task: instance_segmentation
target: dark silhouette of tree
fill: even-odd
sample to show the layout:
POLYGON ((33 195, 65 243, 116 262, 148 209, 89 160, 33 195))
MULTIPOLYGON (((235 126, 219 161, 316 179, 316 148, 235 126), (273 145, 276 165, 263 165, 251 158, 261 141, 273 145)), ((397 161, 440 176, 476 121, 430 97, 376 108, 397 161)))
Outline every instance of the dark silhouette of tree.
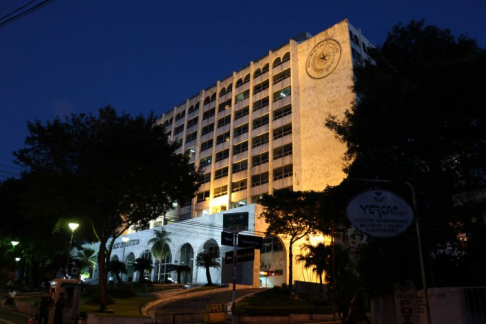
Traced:
MULTIPOLYGON (((486 278, 478 273, 486 273, 486 255, 479 252, 486 242, 486 228, 478 225, 478 214, 454 209, 452 198, 457 193, 485 188, 486 180, 486 102, 481 81, 486 71, 486 53, 474 41, 463 36, 455 38, 450 31, 413 21, 405 26, 394 26, 383 45, 369 52, 375 62, 356 68, 354 89, 357 99, 352 108, 346 112, 342 121, 331 115, 326 124, 347 147, 346 157, 348 180, 359 178, 391 180, 395 183, 381 186, 409 199, 410 191, 402 182, 407 181, 415 187, 423 232, 428 279, 432 286, 486 284, 486 278)), ((390 291, 393 283, 409 278, 420 284, 416 231, 410 230, 392 240, 378 240, 369 237, 367 243, 358 248, 359 256, 358 269, 369 291, 390 291)), ((360 185, 347 180, 339 186, 350 193, 376 186, 374 183, 360 185)))
POLYGON ((205 268, 206 272, 207 281, 207 285, 211 285, 213 284, 211 278, 210 272, 210 268, 215 268, 219 269, 221 266, 217 256, 214 255, 214 254, 207 251, 199 252, 196 258, 196 267, 198 268, 200 267, 205 268))
POLYGON ((79 250, 75 258, 81 270, 88 268, 91 277, 92 272, 96 267, 97 263, 97 259, 96 252, 94 249, 87 248, 83 248, 80 252, 79 250))
POLYGON ((304 263, 304 268, 312 268, 312 271, 318 276, 319 280, 319 284, 320 292, 323 293, 323 276, 324 272, 329 270, 328 264, 332 254, 330 246, 326 246, 322 243, 315 245, 309 244, 304 244, 302 247, 303 254, 297 255, 296 261, 304 263))
POLYGON ((281 235, 289 239, 289 290, 292 291, 293 283, 293 254, 292 249, 295 242, 301 239, 317 232, 317 226, 318 212, 320 204, 320 194, 315 192, 296 192, 287 189, 275 190, 273 195, 263 195, 259 202, 265 207, 260 217, 264 218, 268 226, 266 235, 281 235))
POLYGON ((118 283, 122 282, 121 274, 126 274, 127 272, 126 264, 124 262, 117 260, 112 260, 107 263, 107 271, 115 275, 116 278, 118 283))
POLYGON ((177 283, 181 283, 181 274, 184 273, 190 273, 192 269, 189 266, 185 265, 181 265, 169 264, 167 268, 168 271, 176 271, 177 275, 177 283))
MULTIPOLYGON (((168 245, 171 241, 168 233, 163 228, 159 230, 153 230, 155 236, 148 241, 148 245, 153 244, 151 251, 153 256, 159 260, 159 268, 157 269, 158 273, 157 278, 160 278, 160 273, 162 265, 162 261, 170 252, 168 245)), ((165 278, 161 278, 164 280, 165 282, 165 278)))
POLYGON ((139 275, 139 282, 141 282, 144 280, 144 276, 145 272, 149 272, 153 269, 153 265, 152 260, 144 258, 137 258, 134 263, 133 265, 133 269, 134 271, 138 271, 139 275))
POLYGON ((114 241, 131 226, 145 226, 150 221, 164 214, 172 208, 174 202, 185 200, 193 196, 197 188, 199 174, 188 162, 188 157, 182 154, 175 154, 180 144, 169 142, 164 126, 159 124, 155 115, 133 117, 127 114, 118 114, 111 106, 99 110, 97 115, 87 114, 74 115, 49 121, 44 126, 39 120, 28 124, 30 134, 26 139, 26 147, 15 153, 18 163, 28 168, 30 174, 37 179, 38 188, 46 188, 51 198, 46 200, 50 205, 49 214, 39 209, 39 213, 47 216, 51 219, 76 219, 82 224, 75 234, 84 235, 86 239, 99 242, 98 261, 100 310, 104 311, 106 307, 106 293, 107 277, 106 264, 110 259, 114 241))

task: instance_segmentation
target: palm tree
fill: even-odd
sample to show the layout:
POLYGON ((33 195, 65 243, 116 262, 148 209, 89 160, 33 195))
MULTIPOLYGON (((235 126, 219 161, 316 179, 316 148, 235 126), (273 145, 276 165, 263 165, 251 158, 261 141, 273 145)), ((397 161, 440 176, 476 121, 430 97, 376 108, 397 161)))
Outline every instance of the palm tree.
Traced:
POLYGON ((119 274, 125 274, 127 273, 127 269, 125 263, 121 261, 117 260, 111 260, 107 265, 107 271, 108 271, 115 275, 116 278, 118 283, 121 283, 121 275, 119 274))
POLYGON ((167 269, 167 271, 176 271, 177 273, 177 283, 181 283, 181 273, 187 273, 191 272, 191 267, 190 267, 186 265, 180 265, 170 264, 167 269))
POLYGON ((139 282, 142 282, 144 277, 144 273, 147 271, 151 271, 153 267, 152 262, 152 260, 144 258, 137 258, 134 263, 133 268, 134 271, 138 271, 139 273, 139 282))
POLYGON ((329 273, 331 273, 330 268, 330 258, 332 251, 330 246, 326 246, 322 243, 315 245, 309 244, 304 244, 302 248, 303 251, 307 251, 307 254, 301 254, 297 256, 297 262, 304 262, 304 268, 312 268, 312 270, 319 278, 319 282, 320 292, 323 293, 323 274, 326 270, 326 279, 329 273))
POLYGON ((221 266, 217 256, 214 255, 214 253, 206 252, 208 251, 204 251, 197 254, 196 263, 197 268, 202 267, 206 268, 207 285, 212 285, 212 283, 210 273, 210 268, 220 268, 221 266))
POLYGON ((83 250, 79 251, 76 257, 78 263, 81 270, 84 270, 85 268, 89 268, 88 272, 89 270, 90 278, 92 275, 92 271, 96 268, 97 262, 97 257, 96 253, 94 249, 87 248, 83 248, 83 250))
MULTIPOLYGON (((153 230, 155 234, 153 238, 148 241, 148 245, 153 244, 151 251, 153 256, 159 260, 158 274, 157 277, 160 281, 160 276, 162 261, 170 252, 168 245, 171 241, 169 237, 169 233, 167 233, 163 228, 160 230, 153 230)), ((165 264, 163 273, 165 273, 165 264)), ((165 278, 162 279, 165 281, 165 278)))

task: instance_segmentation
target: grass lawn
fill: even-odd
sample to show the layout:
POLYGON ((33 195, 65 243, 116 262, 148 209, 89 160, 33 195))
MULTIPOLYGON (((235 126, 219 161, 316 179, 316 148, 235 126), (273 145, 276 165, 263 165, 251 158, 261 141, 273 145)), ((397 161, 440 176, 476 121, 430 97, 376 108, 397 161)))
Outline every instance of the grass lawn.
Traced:
POLYGON ((228 287, 214 286, 201 286, 199 287, 190 289, 182 291, 179 295, 181 294, 190 293, 198 292, 203 291, 219 289, 223 288, 227 288, 228 287))
POLYGON ((99 305, 89 305, 85 303, 91 298, 82 296, 80 302, 79 308, 79 312, 85 312, 88 314, 92 313, 96 313, 100 316, 110 316, 133 317, 144 317, 140 311, 141 306, 155 299, 154 297, 143 297, 121 298, 113 298, 116 304, 107 305, 107 310, 112 310, 114 313, 98 313, 99 305))

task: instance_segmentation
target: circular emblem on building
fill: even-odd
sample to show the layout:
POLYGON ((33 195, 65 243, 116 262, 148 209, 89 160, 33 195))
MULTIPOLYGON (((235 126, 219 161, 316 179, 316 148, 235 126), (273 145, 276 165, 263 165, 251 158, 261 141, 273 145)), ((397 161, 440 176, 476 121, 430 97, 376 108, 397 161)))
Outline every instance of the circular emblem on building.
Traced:
POLYGON ((306 62, 306 71, 310 77, 318 79, 323 78, 333 72, 339 62, 341 54, 341 48, 340 44, 337 40, 329 38, 317 44, 310 52, 306 62))

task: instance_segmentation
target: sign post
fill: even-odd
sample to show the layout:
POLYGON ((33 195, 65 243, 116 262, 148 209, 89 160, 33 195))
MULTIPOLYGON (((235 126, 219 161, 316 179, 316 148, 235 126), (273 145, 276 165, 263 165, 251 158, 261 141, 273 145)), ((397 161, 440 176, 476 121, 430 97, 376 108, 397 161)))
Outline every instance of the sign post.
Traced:
POLYGON ((236 318, 235 314, 236 304, 236 277, 237 255, 237 236, 239 232, 248 230, 248 226, 249 212, 241 212, 239 213, 227 213, 223 214, 223 231, 233 233, 233 283, 232 302, 232 306, 231 310, 232 314, 232 323, 236 324, 236 318))

